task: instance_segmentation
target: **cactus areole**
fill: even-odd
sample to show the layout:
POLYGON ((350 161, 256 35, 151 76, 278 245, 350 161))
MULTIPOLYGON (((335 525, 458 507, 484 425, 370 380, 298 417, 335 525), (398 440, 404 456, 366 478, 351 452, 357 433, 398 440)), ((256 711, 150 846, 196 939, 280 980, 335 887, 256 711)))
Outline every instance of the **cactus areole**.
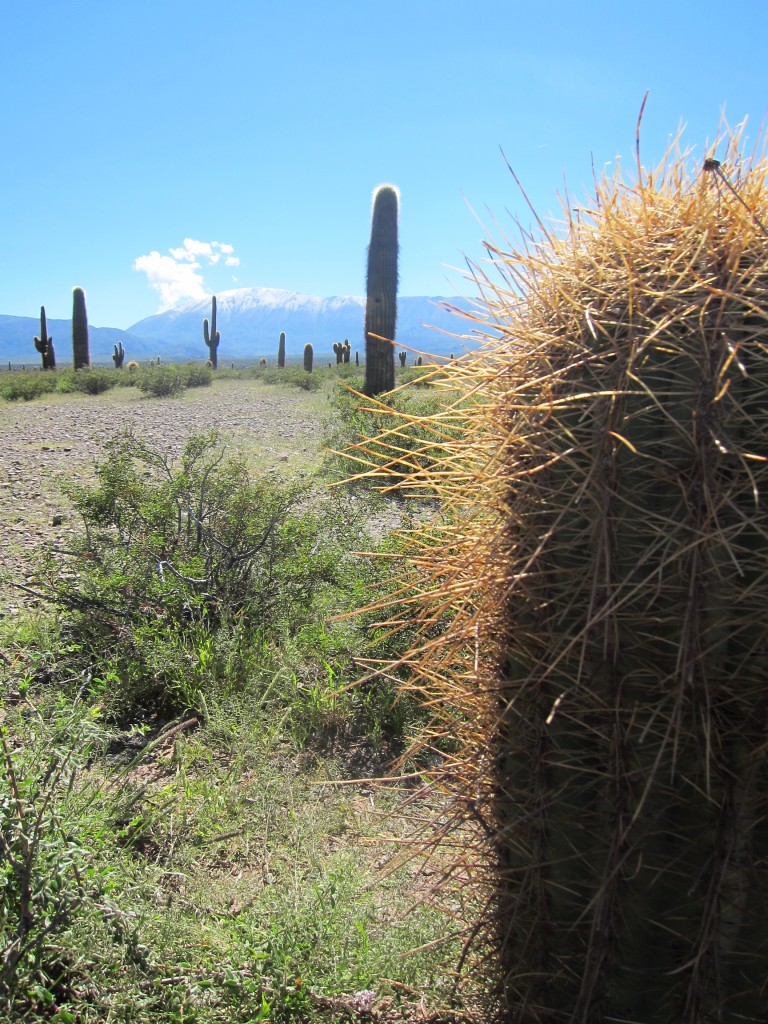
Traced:
POLYGON ((73 348, 73 365, 75 370, 85 369, 90 367, 89 338, 85 294, 82 288, 76 287, 73 292, 72 336, 73 348))
POLYGON ((210 331, 208 319, 204 319, 203 326, 204 341, 209 349, 210 354, 209 359, 212 369, 217 369, 217 351, 220 339, 220 334, 216 327, 216 318, 217 312, 216 299, 215 294, 212 298, 212 309, 210 327, 210 331))
POLYGON ((399 193, 393 186, 383 185, 374 192, 371 228, 367 267, 367 292, 364 336, 366 348, 365 381, 364 392, 370 396, 391 390, 395 387, 394 346, 397 312, 398 265, 398 231, 399 193))

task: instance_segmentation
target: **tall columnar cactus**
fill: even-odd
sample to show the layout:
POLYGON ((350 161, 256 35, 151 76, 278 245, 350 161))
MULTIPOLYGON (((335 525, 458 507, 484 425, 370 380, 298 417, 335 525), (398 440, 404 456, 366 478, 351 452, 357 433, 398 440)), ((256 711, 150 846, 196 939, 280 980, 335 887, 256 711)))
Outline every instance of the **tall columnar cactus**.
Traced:
POLYGON ((75 370, 84 369, 90 367, 89 338, 85 294, 82 288, 76 287, 73 292, 72 336, 73 348, 73 364, 75 370))
POLYGON ((216 328, 216 317, 217 313, 216 296, 212 296, 212 309, 210 327, 209 331, 209 320, 205 318, 203 324, 203 333, 205 343, 209 349, 210 354, 209 358, 212 369, 217 369, 217 351, 220 340, 220 333, 216 328))
POLYGON ((336 364, 338 365, 342 364, 344 355, 344 347, 342 343, 338 342, 333 344, 332 349, 335 355, 336 359, 336 364))
POLYGON ((382 185, 374 192, 370 242, 368 249, 367 276, 367 295, 364 333, 366 349, 365 377, 364 392, 370 396, 392 390, 395 385, 394 362, 394 346, 397 312, 398 263, 398 229, 399 195, 397 189, 389 185, 382 185))
POLYGON ((125 350, 121 340, 119 340, 113 347, 114 351, 112 357, 116 369, 122 368, 125 356, 125 350))
POLYGON ((399 351, 398 356, 401 367, 405 367, 406 365, 407 353, 404 351, 399 351))
POLYGON ((342 361, 345 365, 350 362, 351 354, 351 345, 348 339, 345 339, 343 347, 342 357, 342 361))
MULTIPOLYGON (((446 743, 445 761, 424 765, 429 798, 445 835, 445 805, 434 798, 440 785, 453 799, 457 843, 475 835, 456 867, 466 882, 477 878, 485 917, 468 925, 468 934, 485 935, 496 958, 494 1005, 486 1017, 510 1024, 689 1023, 765 1020, 768 950, 768 367, 768 159, 742 155, 738 137, 727 135, 724 160, 691 167, 676 147, 653 173, 638 167, 637 181, 603 180, 576 219, 566 207, 566 233, 487 246, 505 276, 500 287, 475 266, 481 310, 468 316, 473 334, 487 337, 475 356, 446 364, 443 382, 465 397, 427 423, 435 443, 446 436, 444 456, 419 474, 397 454, 407 422, 390 432, 390 475, 400 472, 403 490, 439 495, 445 514, 442 534, 433 518, 414 541, 416 588, 424 603, 407 618, 422 624, 417 645, 396 664, 415 666, 408 690, 420 688, 435 719, 426 731, 430 753, 446 743)), ((388 435, 360 447, 374 466, 388 435)))
POLYGON ((45 308, 41 305, 40 318, 40 337, 34 336, 34 342, 35 348, 41 355, 43 370, 55 369, 55 355, 52 337, 48 337, 45 308))
POLYGON ((285 368, 286 344, 286 337, 285 332, 281 332, 279 338, 278 354, 277 363, 278 368, 285 368))
POLYGON ((305 371, 312 372, 313 366, 313 346, 309 343, 305 345, 303 353, 303 367, 305 371))

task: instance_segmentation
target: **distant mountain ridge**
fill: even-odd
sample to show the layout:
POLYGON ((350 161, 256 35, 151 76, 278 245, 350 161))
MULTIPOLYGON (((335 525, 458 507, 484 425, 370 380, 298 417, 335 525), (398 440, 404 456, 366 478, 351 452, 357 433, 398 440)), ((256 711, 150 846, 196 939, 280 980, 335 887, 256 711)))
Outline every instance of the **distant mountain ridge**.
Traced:
MULTIPOLYGON (((280 332, 286 332, 286 356, 299 359, 307 342, 313 343, 316 359, 333 360, 332 344, 349 339, 353 353, 364 354, 363 334, 365 298, 361 296, 316 297, 279 289, 253 287, 217 292, 217 328, 222 336, 217 357, 223 366, 230 360, 275 360, 280 332)), ((209 297, 145 318, 125 330, 89 326, 91 360, 95 363, 109 363, 117 340, 124 344, 127 360, 143 361, 159 357, 165 361, 204 360, 209 356, 203 338, 203 319, 211 317, 211 301, 209 297)), ((468 301, 460 298, 399 296, 398 301, 397 342, 403 346, 437 354, 460 353, 467 344, 442 332, 460 336, 469 326, 444 308, 444 304, 468 309, 468 301)), ((41 326, 37 317, 0 316, 0 361, 39 366, 41 360, 32 343, 41 326)), ((71 320, 48 320, 48 331, 53 338, 58 366, 72 365, 71 320)))
MULTIPOLYGON (((307 342, 312 343, 317 358, 331 356, 333 342, 349 340, 353 351, 364 349, 363 339, 365 298, 361 296, 339 296, 324 298, 284 290, 254 287, 237 289, 217 293, 217 329, 222 333, 218 359, 275 358, 280 332, 286 332, 286 353, 289 358, 299 358, 307 342)), ((465 330, 461 320, 442 307, 446 303, 466 308, 467 301, 458 298, 398 296, 397 341, 404 346, 442 353, 460 346, 459 342, 436 332, 445 330, 457 335, 465 330)), ((211 301, 209 297, 147 318, 129 327, 131 334, 189 352, 190 359, 207 352, 202 335, 202 321, 211 316, 211 301)))

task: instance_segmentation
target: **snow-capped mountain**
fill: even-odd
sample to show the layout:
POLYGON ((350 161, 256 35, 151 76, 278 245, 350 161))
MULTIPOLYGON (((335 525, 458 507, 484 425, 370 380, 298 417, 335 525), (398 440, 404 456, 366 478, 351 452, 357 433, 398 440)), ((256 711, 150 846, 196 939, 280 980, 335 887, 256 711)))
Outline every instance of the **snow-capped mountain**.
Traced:
MULTIPOLYGON (((300 357, 306 342, 312 343, 317 358, 330 357, 334 342, 349 340, 353 350, 363 350, 365 298, 360 296, 340 296, 325 298, 272 288, 252 287, 217 293, 217 329, 221 335, 218 360, 275 358, 280 332, 286 332, 286 352, 289 357, 300 357)), ((462 320, 443 309, 442 302, 464 307, 468 304, 461 299, 398 297, 397 341, 404 346, 440 353, 461 348, 461 343, 437 331, 463 334, 467 330, 462 320)), ((191 359, 207 355, 203 337, 202 319, 211 317, 211 300, 193 302, 142 320, 129 328, 129 334, 154 342, 160 353, 165 347, 186 351, 191 359)))
MULTIPOLYGON (((364 331, 365 297, 357 296, 318 297, 279 289, 256 287, 217 292, 217 328, 221 336, 218 357, 221 366, 235 360, 276 360, 280 332, 285 332, 287 358, 299 359, 307 342, 313 343, 316 361, 333 361, 332 347, 335 342, 349 340, 352 350, 364 358, 364 331)), ((114 343, 122 340, 127 358, 142 361, 159 357, 166 361, 205 360, 209 354, 203 338, 203 318, 211 319, 211 299, 207 298, 143 319, 126 330, 89 326, 91 362, 110 364, 114 343)), ((461 353, 468 344, 455 336, 467 333, 470 325, 444 308, 445 304, 467 309, 469 302, 458 298, 398 297, 397 342, 402 346, 436 354, 461 353)), ((0 362, 37 366, 41 362, 32 342, 41 329, 38 317, 0 316, 0 362)), ((54 340, 57 362, 61 366, 71 365, 71 321, 48 319, 48 329, 54 340)))

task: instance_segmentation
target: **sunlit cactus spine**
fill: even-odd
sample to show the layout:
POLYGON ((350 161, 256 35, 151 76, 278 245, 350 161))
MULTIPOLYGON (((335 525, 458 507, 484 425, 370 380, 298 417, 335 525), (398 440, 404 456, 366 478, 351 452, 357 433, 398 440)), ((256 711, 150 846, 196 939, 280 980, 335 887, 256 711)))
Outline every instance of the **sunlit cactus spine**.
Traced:
POLYGON ((309 343, 307 343, 304 348, 303 353, 303 367, 306 372, 312 372, 313 366, 313 346, 309 343))
POLYGON ((41 355, 43 370, 51 370, 55 369, 55 355, 52 337, 48 337, 45 308, 41 305, 40 316, 40 337, 34 336, 34 342, 35 348, 41 355))
POLYGON ((90 367, 89 336, 87 315, 84 290, 80 287, 76 287, 73 292, 72 336, 73 350, 73 363, 75 371, 90 367))
MULTIPOLYGON (((738 135, 726 132, 724 160, 691 166, 675 144, 657 170, 638 168, 636 180, 604 179, 577 216, 565 208, 566 230, 487 247, 502 272, 498 283, 477 263, 478 312, 466 314, 471 340, 485 339, 474 355, 446 364, 440 385, 464 396, 420 426, 446 437, 443 455, 419 474, 398 454, 405 425, 391 435, 388 479, 399 472, 403 492, 440 497, 444 528, 433 517, 406 552, 398 575, 412 563, 422 606, 412 603, 407 628, 421 638, 396 664, 412 666, 408 692, 420 691, 434 718, 425 731, 425 794, 441 820, 431 836, 451 835, 441 787, 454 811, 453 847, 462 851, 445 876, 462 878, 464 900, 475 890, 479 917, 466 921, 466 934, 485 941, 493 978, 486 1019, 511 1024, 759 1022, 765 1020, 768 948, 768 356, 768 158, 742 155, 738 135)), ((387 435, 357 446, 377 468, 387 435)), ((396 604, 391 629, 403 619, 396 604)))
POLYGON ((125 356, 125 350, 121 340, 119 340, 113 347, 114 351, 112 357, 116 369, 122 368, 125 356))
POLYGON ((209 350, 210 354, 209 359, 211 367, 215 370, 217 367, 217 351, 220 340, 220 333, 216 328, 216 318, 217 314, 216 295, 212 296, 212 308, 210 326, 210 331, 208 318, 204 318, 203 329, 204 341, 209 350))
POLYGON ((398 266, 398 231, 399 193, 392 185, 381 185, 374 191, 370 239, 367 264, 367 293, 364 335, 366 348, 364 392, 371 396, 392 390, 395 386, 394 347, 397 313, 398 266))
POLYGON ((286 348, 286 337, 285 332, 281 332, 279 338, 278 353, 277 364, 278 368, 285 368, 286 348))

